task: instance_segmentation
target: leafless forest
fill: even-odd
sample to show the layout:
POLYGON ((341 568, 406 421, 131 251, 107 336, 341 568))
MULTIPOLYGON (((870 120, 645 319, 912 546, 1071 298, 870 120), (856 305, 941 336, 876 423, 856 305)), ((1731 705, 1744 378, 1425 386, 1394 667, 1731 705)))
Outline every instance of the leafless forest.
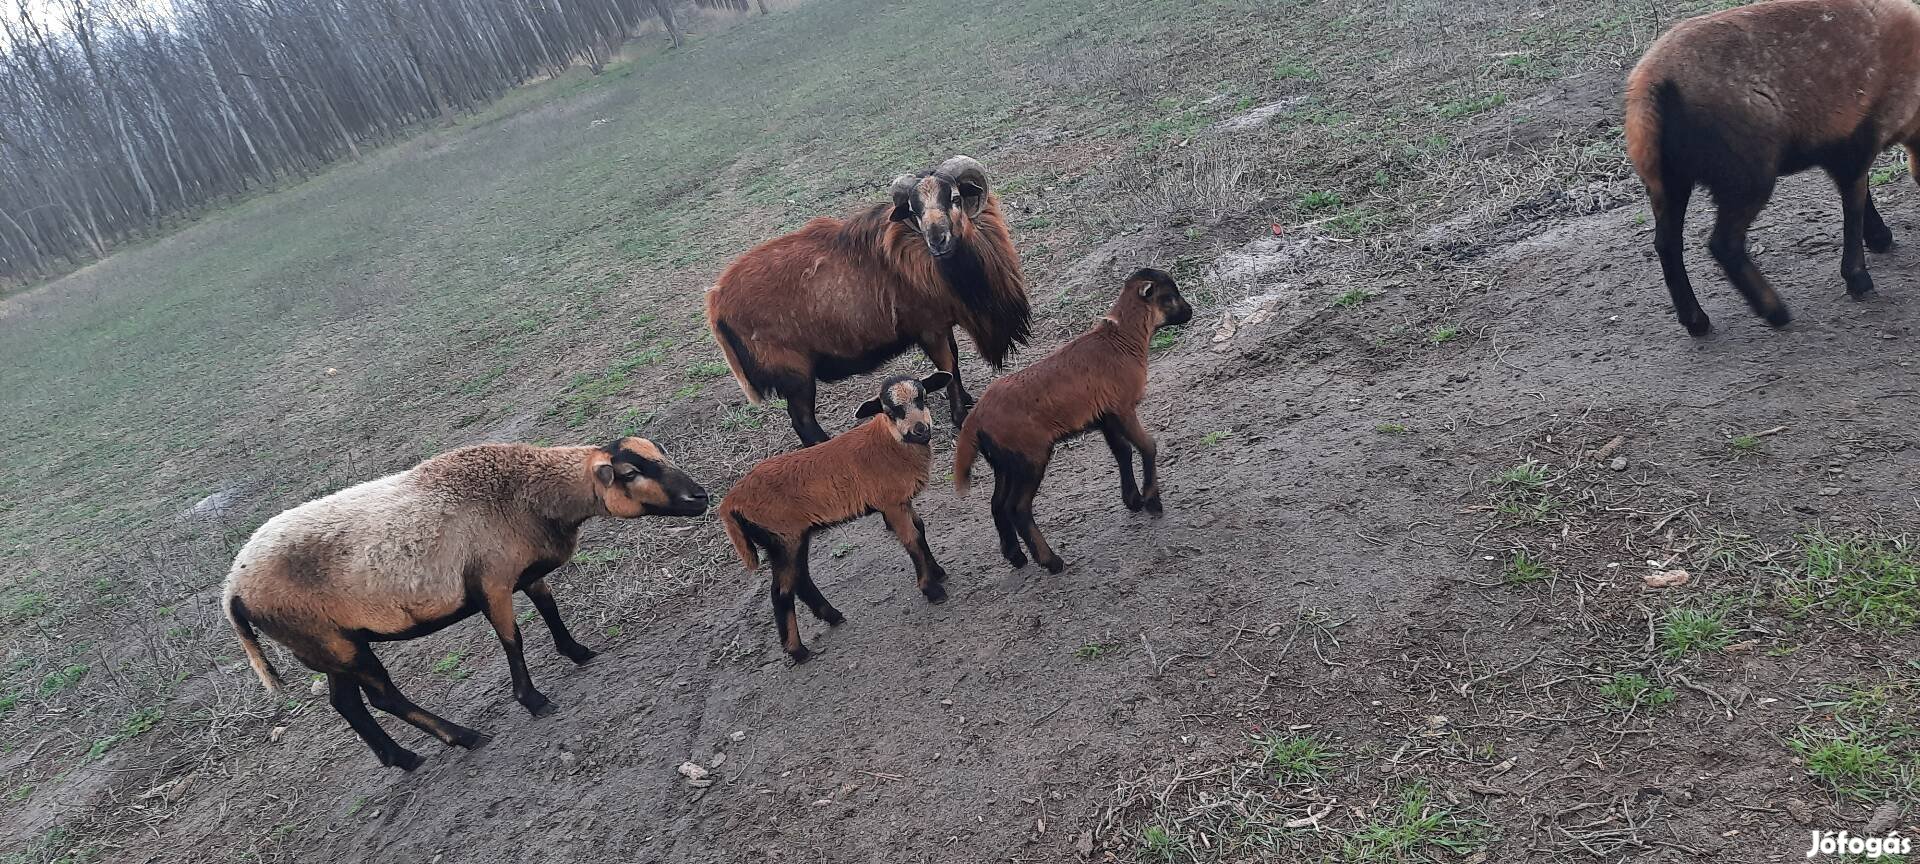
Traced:
MULTIPOLYGON (((48 6, 17 0, 10 14, 0 14, 0 280, 27 280, 72 267, 222 199, 311 172, 373 144, 389 142, 414 123, 486 104, 516 85, 582 61, 598 72, 615 48, 655 20, 677 47, 682 38, 671 0, 246 0, 188 0, 172 5, 123 0, 58 0, 48 6)), ((696 5, 746 11, 746 0, 704 0, 696 5)))

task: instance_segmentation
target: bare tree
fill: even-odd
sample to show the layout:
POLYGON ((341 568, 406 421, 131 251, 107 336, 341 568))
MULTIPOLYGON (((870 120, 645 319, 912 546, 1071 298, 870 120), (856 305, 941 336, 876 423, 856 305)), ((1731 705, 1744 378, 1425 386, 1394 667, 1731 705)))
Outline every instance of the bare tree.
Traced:
POLYGON ((108 248, 228 198, 288 177, 305 176, 338 159, 358 157, 364 146, 393 140, 414 124, 485 105, 512 87, 583 61, 597 72, 648 17, 659 19, 674 47, 684 43, 672 0, 179 0, 162 5, 138 0, 14 0, 0 11, 0 281, 33 279, 105 254, 108 248))

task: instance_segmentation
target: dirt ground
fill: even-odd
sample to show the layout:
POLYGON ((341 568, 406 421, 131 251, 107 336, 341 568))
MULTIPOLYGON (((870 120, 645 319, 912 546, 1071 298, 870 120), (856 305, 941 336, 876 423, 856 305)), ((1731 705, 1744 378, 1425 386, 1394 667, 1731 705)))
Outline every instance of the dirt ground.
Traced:
MULTIPOLYGON (((1189 223, 1151 221, 1072 237, 1033 229, 1048 248, 1026 251, 1042 313, 1025 364, 1091 321, 1131 266, 1172 260, 1201 313, 1153 361, 1143 420, 1161 444, 1164 517, 1126 512, 1110 456, 1097 439, 1068 444, 1054 462, 1036 510, 1067 571, 1011 570, 998 556, 984 495, 958 500, 943 479, 953 430, 936 431, 934 482, 917 504, 953 599, 930 607, 912 589, 908 558, 874 518, 817 538, 815 576, 848 623, 833 629, 801 616, 814 661, 793 667, 774 646, 763 573, 743 574, 711 521, 595 526, 574 572, 555 577, 560 603, 604 654, 579 669, 557 655, 539 624, 527 627, 531 674, 560 712, 535 720, 509 698, 506 665, 479 621, 401 651, 399 683, 420 704, 495 736, 475 752, 447 749, 387 717, 382 721, 426 762, 413 774, 385 770, 297 674, 288 699, 266 700, 231 653, 183 674, 166 712, 218 717, 160 741, 136 737, 20 796, 6 814, 12 861, 736 862, 1803 861, 1812 830, 1920 834, 1920 668, 1913 535, 1920 526, 1920 386, 1911 345, 1920 333, 1920 193, 1908 180, 1875 188, 1899 246, 1869 261, 1881 292, 1856 304, 1839 281, 1839 207, 1824 177, 1787 180, 1754 233, 1758 259, 1797 317, 1777 332, 1748 313, 1703 250, 1711 205, 1695 204, 1691 269, 1717 333, 1688 339, 1665 299, 1638 185, 1615 163, 1605 174, 1419 227, 1386 245, 1271 220, 1253 206, 1206 224, 1213 246, 1196 246, 1189 223), (1847 566, 1885 576, 1867 589, 1816 564, 1825 542, 1858 545, 1847 566), (96 839, 81 853, 45 838, 54 824, 96 839), (1820 745, 1838 741, 1870 752, 1838 767, 1820 745), (1678 570, 1685 584, 1655 589, 1647 578, 1678 570), (710 772, 697 784, 676 769, 690 760, 710 772)), ((1487 160, 1514 159, 1612 126, 1619 68, 1545 82, 1505 104, 1480 130, 1487 160)), ((732 428, 741 399, 723 379, 647 432, 725 480, 790 441, 780 415, 732 428)), ((1097 150, 1032 126, 979 157, 1020 175, 1097 150)), ((566 434, 526 411, 488 416, 448 443, 566 434)), ((0 753, 0 769, 27 773, 82 736, 41 730, 0 753)), ((675 276, 672 295, 625 288, 677 323, 697 311, 698 278, 675 276)), ((823 423, 843 429, 871 381, 856 378, 822 393, 823 423)), ((567 346, 560 369, 595 369, 615 354, 605 342, 567 346)), ((276 429, 276 403, 257 402, 230 423, 276 429)), ((1030 215, 1072 205, 1040 190, 1014 199, 1030 215)), ((163 243, 218 243, 207 224, 163 243)), ((977 394, 990 374, 972 358, 970 385, 977 394)), ((552 390, 566 373, 516 386, 552 390)))

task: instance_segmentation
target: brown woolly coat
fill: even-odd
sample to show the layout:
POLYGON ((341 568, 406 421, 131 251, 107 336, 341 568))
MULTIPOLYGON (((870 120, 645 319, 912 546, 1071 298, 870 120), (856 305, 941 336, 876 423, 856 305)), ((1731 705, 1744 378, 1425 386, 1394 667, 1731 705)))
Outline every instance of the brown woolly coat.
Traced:
POLYGON ((1688 139, 1706 130, 1740 150, 1745 158, 1773 161, 1772 170, 1785 174, 1808 167, 1822 149, 1850 140, 1866 128, 1875 136, 1869 153, 1920 137, 1920 9, 1910 0, 1772 0, 1681 21, 1652 45, 1629 76, 1626 93, 1628 152, 1643 179, 1656 189, 1669 168, 1712 186, 1717 175, 1718 147, 1702 147, 1687 139, 1662 144, 1663 127, 1688 139), (1689 163, 1663 167, 1662 159, 1680 159, 1689 163))
POLYGON ((881 415, 824 443, 778 455, 759 463, 731 488, 717 511, 742 561, 750 569, 758 567, 758 555, 737 520, 742 517, 775 536, 796 545, 812 530, 857 518, 883 506, 910 502, 927 485, 931 451, 929 445, 904 443, 896 437, 888 417, 881 415))
POLYGON ((1027 302, 1024 277, 996 196, 989 193, 978 216, 954 222, 957 239, 979 257, 987 294, 971 303, 949 286, 920 234, 888 218, 894 205, 883 203, 850 218, 817 217, 794 232, 760 244, 727 267, 706 299, 709 327, 723 321, 746 345, 750 358, 740 358, 724 338, 719 342, 749 399, 758 402, 768 381, 752 371, 816 374, 816 357, 855 359, 896 355, 924 337, 949 333, 956 324, 969 334, 982 356, 997 367, 1026 334, 1027 302))
MULTIPOLYGON (((598 448, 494 444, 459 449, 430 459, 405 472, 362 483, 287 510, 263 524, 237 554, 225 585, 223 609, 240 597, 249 619, 311 666, 322 668, 344 648, 342 633, 365 631, 375 639, 450 623, 481 580, 514 580, 538 562, 561 563, 574 555, 579 525, 593 516, 612 515, 595 490, 593 475, 598 448)), ((255 650, 248 651, 258 674, 269 689, 276 684, 255 650)))
POLYGON ((1000 448, 1043 459, 1055 442, 1088 429, 1106 415, 1139 405, 1146 393, 1148 353, 1151 337, 1159 322, 1154 309, 1133 290, 1126 290, 1096 325, 1029 367, 1001 377, 987 389, 965 421, 956 441, 956 488, 966 494, 980 434, 987 434, 1000 448))

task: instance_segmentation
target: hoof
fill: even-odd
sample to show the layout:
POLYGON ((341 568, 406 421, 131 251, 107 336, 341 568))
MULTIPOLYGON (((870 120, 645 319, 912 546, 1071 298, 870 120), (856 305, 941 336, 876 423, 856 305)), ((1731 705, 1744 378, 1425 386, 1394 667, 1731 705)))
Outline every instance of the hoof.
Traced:
POLYGON ((930 576, 931 581, 935 583, 944 583, 947 579, 947 574, 943 568, 936 566, 931 569, 930 576))
POLYGON ((1024 568, 1029 562, 1025 554, 1017 549, 1011 550, 1003 550, 1003 555, 1012 567, 1016 569, 1024 568))
POLYGON ((389 767, 396 767, 408 772, 413 772, 423 762, 419 755, 411 751, 397 747, 393 752, 387 754, 382 757, 383 764, 389 767))
POLYGON ((1040 562, 1049 574, 1060 574, 1065 568, 1065 562, 1057 556, 1047 561, 1040 562))
POLYGON ((1761 314, 1763 318, 1769 326, 1777 329, 1785 327, 1791 322, 1792 316, 1784 304, 1779 304, 1772 311, 1761 314))
POLYGON ((816 614, 817 618, 830 626, 838 626, 844 623, 845 618, 836 608, 827 605, 816 614))
POLYGON ((1707 315, 1703 314, 1696 320, 1690 321, 1683 319, 1681 322, 1691 336, 1697 338, 1708 336, 1713 330, 1713 325, 1707 315))
POLYGON ((557 708, 543 695, 536 693, 518 700, 535 718, 549 716, 557 712, 557 708))
POLYGON ((1157 516, 1163 514, 1163 508, 1160 496, 1157 494, 1144 500, 1144 504, 1145 510, 1152 515, 1157 516))
POLYGON ((583 646, 576 645, 571 648, 561 648, 561 654, 577 665, 584 665, 599 655, 594 651, 583 646))
POLYGON ((473 730, 463 730, 463 734, 456 735, 452 745, 469 750, 477 749, 491 742, 491 737, 473 730))
POLYGON ((935 582, 922 589, 924 595, 929 602, 936 605, 945 603, 949 599, 944 586, 937 582, 935 582))
POLYGON ((787 653, 795 665, 806 663, 812 655, 811 651, 803 645, 787 653))
POLYGON ((1848 295, 1856 301, 1863 300, 1875 290, 1873 281, 1870 273, 1863 271, 1845 278, 1848 295))
POLYGON ((1145 499, 1137 495, 1123 495, 1123 501, 1128 510, 1135 512, 1142 510, 1145 505, 1145 499))
POLYGON ((1894 242, 1890 232, 1883 235, 1874 235, 1870 234, 1865 237, 1865 245, 1868 250, 1877 254, 1889 252, 1893 248, 1894 242))

